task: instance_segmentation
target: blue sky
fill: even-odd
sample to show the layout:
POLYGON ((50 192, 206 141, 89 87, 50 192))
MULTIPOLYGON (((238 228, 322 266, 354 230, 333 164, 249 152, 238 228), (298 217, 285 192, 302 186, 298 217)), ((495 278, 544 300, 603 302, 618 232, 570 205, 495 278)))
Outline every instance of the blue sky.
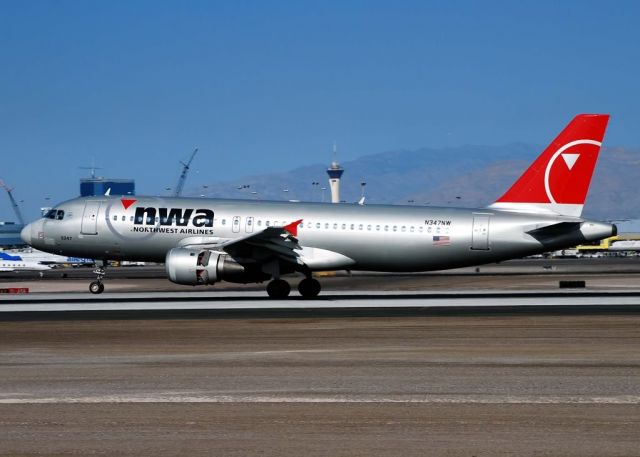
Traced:
MULTIPOLYGON (((48 196, 55 202, 78 194, 78 179, 88 173, 77 168, 96 162, 104 176, 136 178, 139 193, 159 193, 176 182, 179 162, 196 146, 201 148, 187 186, 269 171, 285 170, 304 164, 329 161, 332 141, 337 140, 341 160, 392 149, 465 144, 502 144, 514 141, 545 143, 577 112, 607 112, 613 114, 606 140, 607 145, 640 146, 640 39, 638 2, 566 1, 497 2, 491 1, 394 2, 358 1, 315 2, 261 1, 250 2, 74 1, 0 1, 0 176, 15 187, 27 217, 34 218, 48 196)), ((14 219, 5 195, 0 196, 0 219, 14 219)))

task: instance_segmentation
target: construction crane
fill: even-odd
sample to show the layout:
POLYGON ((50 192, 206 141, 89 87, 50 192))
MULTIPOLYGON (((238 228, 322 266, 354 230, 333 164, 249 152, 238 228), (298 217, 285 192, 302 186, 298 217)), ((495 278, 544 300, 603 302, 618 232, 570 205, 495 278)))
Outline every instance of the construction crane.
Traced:
POLYGON ((188 161, 185 163, 181 161, 180 162, 183 166, 180 176, 173 195, 174 197, 178 197, 181 195, 187 176, 190 166, 195 156, 198 151, 198 148, 195 148, 190 157, 188 161))
POLYGON ((13 189, 8 187, 4 182, 5 181, 0 180, 0 187, 1 187, 6 191, 8 195, 15 213, 19 223, 24 226, 24 220, 20 211, 18 203, 17 203, 12 194, 13 189))

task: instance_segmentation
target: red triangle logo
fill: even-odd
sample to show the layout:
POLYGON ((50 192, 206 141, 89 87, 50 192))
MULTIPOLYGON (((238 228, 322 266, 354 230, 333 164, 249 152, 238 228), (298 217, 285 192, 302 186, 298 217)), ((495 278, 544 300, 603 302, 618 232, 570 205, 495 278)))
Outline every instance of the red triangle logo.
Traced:
POLYGON ((126 210, 133 204, 138 200, 134 199, 130 199, 122 198, 121 201, 124 208, 126 210))

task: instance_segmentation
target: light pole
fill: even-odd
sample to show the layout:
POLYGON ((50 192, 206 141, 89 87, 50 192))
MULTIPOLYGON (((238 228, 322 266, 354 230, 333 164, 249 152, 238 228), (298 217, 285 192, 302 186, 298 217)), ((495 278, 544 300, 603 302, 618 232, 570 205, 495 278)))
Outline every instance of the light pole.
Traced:
POLYGON ((324 203, 325 201, 325 192, 327 188, 325 187, 321 187, 321 192, 322 190, 321 197, 321 202, 324 203))

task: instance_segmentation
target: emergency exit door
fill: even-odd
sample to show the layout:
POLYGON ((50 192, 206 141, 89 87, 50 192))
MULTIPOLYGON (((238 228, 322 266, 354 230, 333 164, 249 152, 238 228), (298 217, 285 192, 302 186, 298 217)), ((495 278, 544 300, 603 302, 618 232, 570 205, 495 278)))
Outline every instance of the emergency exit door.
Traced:
POLYGON ((252 233, 253 231, 253 217, 250 216, 245 218, 245 232, 248 233, 252 233))
POLYGON ((472 242, 471 249, 476 250, 489 250, 489 228, 490 216, 474 216, 473 221, 472 238, 472 242))
POLYGON ((235 233, 239 233, 240 231, 240 222, 241 224, 240 216, 234 216, 232 220, 232 232, 235 233))
POLYGON ((87 235, 97 235, 97 225, 99 210, 102 202, 96 201, 87 201, 84 210, 81 225, 81 233, 87 235))

